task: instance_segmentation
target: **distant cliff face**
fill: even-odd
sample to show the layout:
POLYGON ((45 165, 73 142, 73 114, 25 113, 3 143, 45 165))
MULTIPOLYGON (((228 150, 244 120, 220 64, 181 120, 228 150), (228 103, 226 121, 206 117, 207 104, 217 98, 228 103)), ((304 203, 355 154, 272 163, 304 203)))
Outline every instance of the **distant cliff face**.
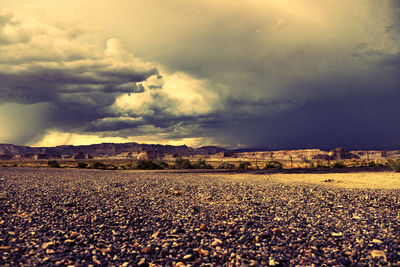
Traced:
POLYGON ((324 160, 349 160, 353 159, 358 160, 375 160, 391 158, 400 158, 400 150, 382 151, 348 151, 342 148, 337 148, 330 151, 326 151, 318 149, 287 150, 267 151, 259 151, 228 153, 218 153, 212 156, 214 158, 222 158, 226 157, 247 159, 252 160, 275 160, 298 161, 307 160, 311 161, 324 160))
POLYGON ((128 153, 137 154, 145 152, 152 154, 158 154, 161 156, 165 154, 170 154, 178 156, 205 155, 210 155, 224 151, 229 151, 226 149, 212 146, 197 148, 197 149, 185 146, 177 146, 163 145, 149 144, 127 143, 122 144, 106 143, 99 144, 80 146, 72 146, 40 147, 17 146, 9 144, 0 144, 0 156, 12 156, 19 155, 27 157, 34 157, 31 155, 40 154, 48 154, 53 156, 87 154, 95 157, 110 156, 110 157, 128 153))
POLYGON ((318 149, 289 150, 261 151, 233 152, 227 149, 214 146, 209 146, 198 148, 193 148, 185 146, 177 146, 150 144, 127 143, 121 144, 107 143, 81 146, 73 146, 39 147, 17 146, 9 144, 0 144, 0 159, 26 158, 29 159, 44 159, 48 158, 57 159, 61 158, 66 159, 88 159, 94 157, 134 158, 141 159, 173 159, 180 156, 186 157, 193 156, 211 156, 211 158, 224 158, 228 157, 235 158, 245 158, 251 160, 343 160, 350 159, 371 160, 391 158, 400 158, 400 150, 382 151, 348 151, 342 148, 337 148, 328 152, 318 149))

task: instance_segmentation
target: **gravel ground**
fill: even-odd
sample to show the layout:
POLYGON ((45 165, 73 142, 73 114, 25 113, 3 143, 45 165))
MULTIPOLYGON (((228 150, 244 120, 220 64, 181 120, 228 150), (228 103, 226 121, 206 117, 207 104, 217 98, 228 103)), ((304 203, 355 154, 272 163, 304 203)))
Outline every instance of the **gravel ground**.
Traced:
POLYGON ((335 180, 322 175, 316 178, 320 183, 285 182, 282 176, 215 173, 183 173, 147 171, 109 171, 60 169, 0 168, 0 266, 26 265, 75 266, 101 265, 118 266, 245 266, 274 265, 287 266, 302 265, 306 266, 389 265, 400 265, 400 202, 399 189, 353 188, 342 188, 335 185, 335 180))

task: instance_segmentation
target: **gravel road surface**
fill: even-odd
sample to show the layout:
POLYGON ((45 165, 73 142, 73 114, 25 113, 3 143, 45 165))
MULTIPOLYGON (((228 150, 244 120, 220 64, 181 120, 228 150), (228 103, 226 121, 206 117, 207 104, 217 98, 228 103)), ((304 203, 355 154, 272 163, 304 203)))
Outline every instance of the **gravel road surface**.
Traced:
POLYGON ((26 265, 73 266, 236 266, 295 266, 324 266, 400 265, 400 189, 344 188, 336 186, 333 178, 325 179, 324 175, 316 176, 321 184, 285 182, 283 178, 275 179, 273 175, 263 174, 258 175, 221 173, 202 173, 154 171, 110 171, 61 169, 0 168, 0 266, 26 265))

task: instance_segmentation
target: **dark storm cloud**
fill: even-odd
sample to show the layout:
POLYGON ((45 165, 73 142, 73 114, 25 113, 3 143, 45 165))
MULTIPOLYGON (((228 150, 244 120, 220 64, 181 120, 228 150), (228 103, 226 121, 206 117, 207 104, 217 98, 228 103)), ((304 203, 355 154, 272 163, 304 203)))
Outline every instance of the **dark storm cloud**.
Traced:
POLYGON ((123 5, 116 5, 114 14, 98 2, 95 23, 104 26, 104 36, 118 35, 130 47, 128 52, 116 38, 108 41, 105 51, 91 46, 79 39, 79 32, 73 27, 61 26, 36 36, 27 32, 15 16, 1 13, 0 18, 0 102, 35 103, 46 102, 49 106, 45 129, 52 128, 66 132, 118 137, 157 136, 164 139, 203 138, 207 144, 222 144, 230 146, 252 146, 276 148, 315 147, 330 148, 340 146, 351 148, 371 147, 386 148, 400 145, 398 137, 400 133, 396 120, 400 104, 399 74, 400 68, 400 1, 351 1, 339 0, 253 1, 249 3, 225 0, 217 1, 172 0, 164 3, 154 0, 148 0, 145 5, 134 0, 123 5), (159 63, 159 70, 133 56, 132 51, 149 61, 159 63), (136 9, 136 17, 132 15, 126 5, 136 9), (12 35, 4 27, 15 29, 12 35))
MULTIPOLYGON (((125 70, 124 75, 119 75, 111 71, 107 71, 88 68, 66 69, 54 69, 44 67, 38 68, 32 67, 32 69, 16 73, 0 73, 1 86, 0 87, 0 101, 7 102, 34 103, 52 101, 57 102, 59 98, 64 98, 61 94, 90 93, 96 92, 105 94, 110 93, 129 93, 142 92, 143 88, 140 85, 132 84, 132 82, 140 82, 145 80, 150 76, 156 73, 155 69, 142 73, 137 73, 131 70, 125 70), (107 77, 103 74, 107 72, 107 77)), ((80 95, 80 97, 85 97, 85 95, 80 95)))

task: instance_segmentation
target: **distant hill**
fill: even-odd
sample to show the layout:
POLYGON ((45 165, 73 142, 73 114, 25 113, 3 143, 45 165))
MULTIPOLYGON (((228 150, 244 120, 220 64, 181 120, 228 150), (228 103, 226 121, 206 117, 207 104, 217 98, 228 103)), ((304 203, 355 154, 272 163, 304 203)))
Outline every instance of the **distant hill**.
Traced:
POLYGON ((107 143, 77 146, 69 145, 50 147, 40 147, 18 146, 10 144, 0 144, 0 159, 6 160, 17 159, 38 159, 42 160, 51 159, 90 159, 94 158, 125 159, 132 159, 173 160, 178 157, 207 158, 224 161, 229 160, 284 160, 288 161, 297 160, 301 161, 310 160, 342 160, 346 159, 365 160, 379 160, 391 158, 400 158, 400 150, 355 150, 349 151, 342 148, 338 148, 328 151, 316 149, 279 150, 257 149, 244 149, 230 150, 215 146, 206 146, 198 148, 189 147, 185 145, 179 146, 151 144, 140 144, 134 142, 130 143, 107 143))
POLYGON ((140 144, 134 142, 130 143, 123 143, 119 144, 115 143, 107 143, 88 145, 84 145, 78 146, 68 145, 52 147, 40 147, 18 146, 10 144, 0 144, 0 156, 4 157, 17 155, 26 156, 38 154, 49 154, 51 157, 65 155, 75 155, 79 153, 88 154, 94 157, 111 157, 126 153, 132 153, 136 154, 141 153, 146 153, 173 154, 177 156, 206 155, 211 155, 222 152, 229 151, 227 149, 214 146, 207 146, 199 148, 192 148, 185 145, 178 146, 151 144, 140 144))

